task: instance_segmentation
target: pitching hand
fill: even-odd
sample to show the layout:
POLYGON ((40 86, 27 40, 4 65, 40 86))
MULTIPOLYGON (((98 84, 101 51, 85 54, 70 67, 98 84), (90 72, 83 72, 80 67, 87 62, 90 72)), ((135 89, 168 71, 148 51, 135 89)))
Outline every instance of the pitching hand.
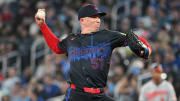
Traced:
POLYGON ((45 23, 45 18, 46 12, 45 14, 45 9, 38 9, 37 14, 36 12, 35 18, 36 22, 39 26, 45 23))

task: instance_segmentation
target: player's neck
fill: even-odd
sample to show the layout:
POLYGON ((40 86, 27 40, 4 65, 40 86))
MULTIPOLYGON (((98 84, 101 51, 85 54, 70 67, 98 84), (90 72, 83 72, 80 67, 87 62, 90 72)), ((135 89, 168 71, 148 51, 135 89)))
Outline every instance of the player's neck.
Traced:
POLYGON ((157 80, 153 79, 152 82, 153 80, 154 84, 158 85, 163 81, 161 80, 157 80))
POLYGON ((90 28, 85 28, 87 29, 83 28, 81 32, 81 34, 91 34, 92 32, 96 32, 97 30, 90 28))

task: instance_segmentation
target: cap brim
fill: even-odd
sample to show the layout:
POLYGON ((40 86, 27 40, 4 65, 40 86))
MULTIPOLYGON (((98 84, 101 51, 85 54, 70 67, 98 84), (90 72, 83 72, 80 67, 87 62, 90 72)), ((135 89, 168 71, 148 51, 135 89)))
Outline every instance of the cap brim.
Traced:
POLYGON ((104 12, 99 12, 98 14, 101 16, 105 16, 107 14, 104 12))
POLYGON ((89 17, 93 16, 98 15, 101 17, 105 16, 107 14, 104 12, 97 12, 99 13, 89 16, 89 17))
POLYGON ((93 16, 98 15, 101 17, 105 16, 107 14, 104 12, 99 12, 93 15, 86 16, 80 17, 78 15, 78 19, 85 17, 89 17, 93 16))
POLYGON ((106 15, 106 13, 104 12, 100 12, 97 14, 101 16, 101 17, 106 15))

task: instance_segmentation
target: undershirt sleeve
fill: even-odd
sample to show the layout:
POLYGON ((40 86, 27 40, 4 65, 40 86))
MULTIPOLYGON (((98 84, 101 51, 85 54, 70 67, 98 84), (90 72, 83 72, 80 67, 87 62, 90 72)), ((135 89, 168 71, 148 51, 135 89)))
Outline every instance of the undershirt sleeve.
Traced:
POLYGON ((58 44, 61 43, 59 39, 53 34, 46 24, 42 24, 40 27, 42 33, 44 37, 47 44, 52 51, 58 54, 63 54, 66 52, 63 50, 59 49, 58 44))

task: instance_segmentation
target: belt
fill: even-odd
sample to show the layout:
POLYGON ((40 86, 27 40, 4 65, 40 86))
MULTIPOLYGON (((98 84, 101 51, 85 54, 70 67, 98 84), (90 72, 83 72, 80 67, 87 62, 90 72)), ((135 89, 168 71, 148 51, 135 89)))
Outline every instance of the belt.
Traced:
POLYGON ((72 84, 70 84, 70 88, 75 89, 73 90, 78 90, 88 93, 96 94, 105 93, 106 92, 106 88, 91 88, 85 87, 79 88, 77 89, 76 85, 72 84))

